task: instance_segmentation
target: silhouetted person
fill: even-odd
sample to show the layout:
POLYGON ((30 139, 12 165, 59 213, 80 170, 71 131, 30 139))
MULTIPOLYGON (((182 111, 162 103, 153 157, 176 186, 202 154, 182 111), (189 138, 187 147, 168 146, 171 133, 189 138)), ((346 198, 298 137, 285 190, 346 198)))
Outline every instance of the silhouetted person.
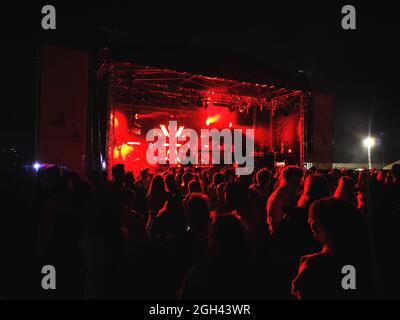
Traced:
POLYGON ((208 196, 210 200, 211 208, 214 209, 220 205, 219 200, 218 202, 217 189, 218 185, 219 185, 224 182, 224 175, 220 173, 215 173, 213 176, 212 184, 211 184, 209 189, 208 192, 208 196))
POLYGON ((259 294, 258 286, 262 281, 250 258, 249 251, 247 246, 244 226, 242 224, 239 217, 233 214, 218 216, 213 224, 211 234, 211 244, 210 253, 208 257, 197 264, 190 270, 183 283, 179 292, 178 297, 185 300, 204 299, 210 300, 227 299, 231 300, 242 299, 251 299, 259 294))
POLYGON ((175 179, 175 175, 171 173, 170 173, 166 175, 165 180, 166 187, 168 192, 173 195, 179 193, 176 183, 175 179))
POLYGON ((358 205, 355 188, 355 184, 354 180, 349 177, 345 176, 344 176, 339 179, 338 186, 333 196, 335 198, 345 200, 351 203, 355 206, 358 207, 358 205))
POLYGON ((119 189, 123 188, 125 185, 125 168, 123 164, 117 164, 112 167, 113 186, 114 188, 119 189))
POLYGON ((191 180, 192 182, 193 177, 192 173, 188 172, 185 172, 182 177, 181 192, 182 195, 185 196, 187 195, 189 191, 188 186, 190 182, 191 180))
POLYGON ((58 299, 81 299, 83 295, 84 274, 83 255, 80 246, 84 216, 89 213, 89 206, 92 195, 92 189, 89 183, 82 181, 76 179, 76 175, 69 175, 67 171, 59 167, 54 166, 45 170, 44 175, 44 186, 47 190, 47 197, 44 201, 41 207, 41 214, 39 227, 38 256, 43 265, 53 265, 58 272, 57 290, 55 297, 58 299), (71 272, 75 277, 71 278, 68 273, 71 272))
POLYGON ((237 211, 240 216, 244 216, 248 213, 249 205, 247 201, 249 192, 247 188, 243 184, 239 182, 233 182, 227 184, 225 190, 225 198, 226 208, 230 211, 237 211))
POLYGON ((184 199, 183 202, 185 205, 189 199, 190 198, 192 194, 197 193, 202 193, 202 190, 200 182, 201 181, 195 180, 191 181, 190 180, 188 187, 188 193, 184 199))
POLYGON ((375 244, 377 248, 377 258, 379 263, 382 282, 382 287, 384 298, 395 299, 399 299, 400 295, 399 291, 400 281, 398 274, 400 267, 400 256, 398 248, 400 241, 400 235, 398 230, 400 223, 400 164, 393 165, 391 175, 387 175, 392 177, 392 182, 389 182, 383 186, 383 192, 379 203, 373 210, 373 215, 375 239, 375 244))
POLYGON ((140 170, 140 176, 136 184, 137 187, 142 189, 145 194, 147 194, 150 186, 150 179, 149 170, 148 168, 144 168, 140 170))
POLYGON ((163 281, 166 285, 166 298, 176 298, 176 293, 186 274, 193 265, 205 256, 207 252, 211 219, 207 196, 200 194, 193 193, 189 199, 185 211, 185 229, 168 235, 162 245, 163 281))
POLYGON ((263 169, 258 171, 255 177, 255 182, 250 188, 259 193, 260 193, 263 197, 268 198, 270 194, 270 192, 271 172, 267 169, 263 169))
POLYGON ((270 171, 266 169, 263 169, 258 171, 255 177, 255 182, 250 188, 254 193, 254 200, 256 201, 255 206, 260 215, 264 218, 264 223, 266 220, 266 205, 269 198, 271 194, 271 175, 272 175, 270 171))
POLYGON ((323 198, 329 197, 329 186, 324 176, 320 175, 309 175, 305 180, 303 193, 298 203, 298 207, 287 210, 287 211, 282 221, 281 226, 278 232, 278 237, 279 245, 288 261, 290 264, 290 272, 296 272, 298 267, 299 258, 304 255, 317 252, 321 249, 314 237, 308 222, 308 212, 311 205, 316 201, 323 198))
POLYGON ((181 198, 172 196, 168 198, 163 207, 159 210, 158 214, 154 217, 153 222, 149 227, 149 233, 153 239, 164 240, 168 235, 180 233, 185 231, 184 209, 183 207, 181 198))
POLYGON ((132 171, 128 171, 130 172, 126 172, 125 177, 126 187, 132 190, 134 189, 135 181, 134 175, 132 171))
POLYGON ((149 218, 148 227, 163 207, 168 198, 168 194, 166 190, 164 180, 162 176, 157 175, 153 177, 147 197, 147 200, 149 212, 149 218))
POLYGON ((372 287, 368 239, 366 235, 365 225, 355 207, 346 201, 332 198, 317 200, 311 207, 309 214, 309 223, 314 234, 323 248, 321 252, 302 257, 298 275, 293 281, 293 295, 298 299, 359 299, 372 298, 372 287), (356 271, 356 290, 345 290, 342 285, 343 276, 342 271, 344 266, 353 266, 356 271))
POLYGON ((279 229, 280 224, 284 216, 284 207, 295 207, 297 203, 298 199, 297 193, 300 187, 303 174, 301 169, 297 167, 291 166, 284 169, 281 175, 281 179, 279 188, 273 192, 268 200, 267 205, 267 222, 271 235, 275 234, 279 229))

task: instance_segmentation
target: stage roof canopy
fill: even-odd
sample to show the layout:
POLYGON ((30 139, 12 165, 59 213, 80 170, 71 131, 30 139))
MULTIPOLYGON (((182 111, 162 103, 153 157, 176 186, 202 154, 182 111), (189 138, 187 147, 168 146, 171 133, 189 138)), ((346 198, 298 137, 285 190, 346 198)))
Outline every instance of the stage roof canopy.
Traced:
POLYGON ((163 104, 162 100, 168 99, 171 108, 171 100, 182 106, 196 104, 200 107, 210 99, 213 103, 228 107, 233 105, 246 108, 256 106, 275 109, 286 105, 290 99, 294 100, 301 95, 304 91, 280 87, 266 83, 255 83, 226 79, 221 77, 200 75, 163 68, 144 66, 129 62, 109 62, 102 65, 98 72, 99 78, 108 70, 111 74, 111 87, 114 91, 114 96, 119 103, 132 104, 145 104, 149 102, 163 104))
POLYGON ((160 66, 181 72, 187 72, 195 75, 199 74, 211 77, 217 76, 226 79, 234 79, 240 82, 244 82, 266 84, 293 89, 300 89, 304 91, 310 91, 311 80, 310 75, 303 71, 299 70, 284 70, 281 65, 279 67, 272 61, 266 63, 246 54, 221 49, 205 48, 201 49, 183 46, 184 47, 159 47, 143 49, 135 46, 115 46, 110 49, 109 56, 114 61, 130 61, 140 65, 160 66))

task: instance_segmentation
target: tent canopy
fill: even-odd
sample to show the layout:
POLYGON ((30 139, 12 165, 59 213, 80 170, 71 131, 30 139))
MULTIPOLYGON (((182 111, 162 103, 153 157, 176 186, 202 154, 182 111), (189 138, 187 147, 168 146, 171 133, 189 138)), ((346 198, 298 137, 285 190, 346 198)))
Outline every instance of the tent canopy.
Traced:
POLYGON ((397 161, 385 167, 384 170, 392 170, 392 168, 395 164, 399 164, 400 166, 400 160, 397 161))

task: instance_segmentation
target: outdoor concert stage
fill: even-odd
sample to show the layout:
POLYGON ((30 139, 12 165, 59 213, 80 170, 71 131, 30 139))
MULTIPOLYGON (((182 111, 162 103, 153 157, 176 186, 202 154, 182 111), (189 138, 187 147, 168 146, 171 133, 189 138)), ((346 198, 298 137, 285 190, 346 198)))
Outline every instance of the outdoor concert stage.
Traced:
MULTIPOLYGON (((42 51, 42 67, 38 139, 38 159, 43 162, 61 164, 81 172, 103 169, 109 170, 117 163, 124 163, 127 170, 137 174, 141 168, 150 167, 145 154, 152 142, 146 141, 146 135, 150 129, 159 129, 168 136, 169 121, 176 121, 179 131, 189 128, 199 133, 203 129, 227 129, 232 132, 236 129, 254 129, 254 154, 256 167, 271 167, 280 162, 303 165, 307 163, 332 163, 332 109, 332 97, 292 87, 284 87, 274 83, 243 82, 240 78, 232 79, 221 78, 214 75, 201 75, 158 67, 143 66, 123 60, 104 59, 96 64, 92 62, 87 52, 56 47, 44 47, 42 51)), ((220 152, 226 151, 221 139, 220 152)))
MULTIPOLYGON (((185 128, 191 128, 200 133, 201 129, 229 129, 231 132, 236 129, 255 129, 254 140, 256 163, 263 166, 274 166, 275 161, 301 164, 305 159, 305 145, 307 126, 306 112, 310 94, 304 91, 281 88, 266 84, 256 84, 192 74, 165 69, 139 66, 131 63, 114 63, 111 68, 108 86, 109 97, 108 101, 109 119, 107 134, 107 162, 110 167, 118 163, 123 163, 128 171, 138 172, 141 168, 150 166, 146 163, 146 153, 150 144, 146 139, 146 133, 153 128, 161 129, 167 137, 169 121, 176 121, 179 129, 177 135, 185 128)), ((224 152, 224 146, 221 139, 220 152, 224 152)))

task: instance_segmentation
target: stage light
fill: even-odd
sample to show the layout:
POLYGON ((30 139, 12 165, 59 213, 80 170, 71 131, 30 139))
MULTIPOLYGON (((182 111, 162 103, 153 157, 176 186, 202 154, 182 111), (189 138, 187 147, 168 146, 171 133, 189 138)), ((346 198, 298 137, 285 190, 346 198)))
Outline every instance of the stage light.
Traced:
POLYGON ((113 155, 114 159, 118 159, 122 158, 122 161, 125 161, 130 154, 131 153, 135 150, 134 149, 133 147, 125 143, 121 145, 115 147, 113 151, 113 155))
POLYGON ((212 98, 210 97, 209 97, 204 105, 204 109, 207 110, 209 106, 212 102, 212 98))
POLYGON ((40 170, 42 166, 39 162, 35 162, 33 165, 33 169, 36 171, 39 171, 40 170))
POLYGON ((212 124, 216 123, 220 120, 221 116, 222 115, 216 114, 218 115, 208 117, 206 121, 206 126, 210 126, 212 124))
POLYGON ((372 168, 371 151, 371 149, 375 146, 376 142, 375 139, 369 136, 365 140, 364 138, 363 145, 367 148, 368 152, 368 160, 369 170, 373 169, 372 168))
POLYGON ((232 128, 233 126, 232 122, 229 123, 229 128, 232 128))
POLYGON ((120 154, 123 160, 124 161, 125 161, 127 157, 130 153, 134 151, 133 147, 130 146, 126 144, 123 144, 120 149, 120 154))
POLYGON ((376 144, 376 142, 374 138, 370 137, 366 138, 363 142, 363 145, 368 148, 373 148, 376 144))
POLYGON ((135 114, 135 120, 139 120, 139 115, 137 114, 135 114))
POLYGON ((104 159, 102 154, 100 154, 100 161, 102 169, 102 170, 106 170, 107 166, 106 165, 106 161, 104 159))
POLYGON ((292 149, 288 149, 288 153, 291 154, 292 154, 293 150, 292 152, 292 149))

